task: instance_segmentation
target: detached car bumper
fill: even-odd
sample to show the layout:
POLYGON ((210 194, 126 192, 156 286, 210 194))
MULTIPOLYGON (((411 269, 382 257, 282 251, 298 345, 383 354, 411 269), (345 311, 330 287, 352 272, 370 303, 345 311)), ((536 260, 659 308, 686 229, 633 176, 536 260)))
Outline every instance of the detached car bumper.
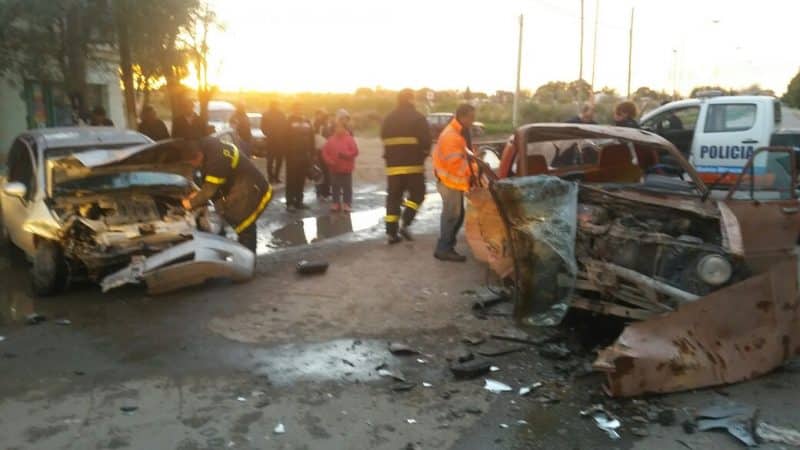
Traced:
POLYGON ((149 257, 137 258, 127 267, 103 278, 101 286, 103 292, 128 284, 139 284, 143 282, 151 294, 159 294, 202 283, 212 278, 226 278, 236 282, 245 281, 252 278, 254 270, 255 256, 251 251, 234 241, 212 234, 201 232, 194 232, 191 240, 182 243, 149 257))

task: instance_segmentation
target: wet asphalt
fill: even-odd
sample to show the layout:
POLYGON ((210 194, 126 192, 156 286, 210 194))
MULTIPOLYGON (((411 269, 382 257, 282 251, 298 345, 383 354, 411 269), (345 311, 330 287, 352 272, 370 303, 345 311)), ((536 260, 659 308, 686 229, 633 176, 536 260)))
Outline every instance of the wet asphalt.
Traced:
MULTIPOLYGON (((686 436, 678 423, 667 426, 650 424, 647 438, 631 435, 632 401, 613 403, 625 416, 622 440, 614 441, 577 413, 593 403, 608 402, 601 391, 602 377, 583 370, 592 357, 591 348, 568 341, 576 354, 572 364, 541 359, 535 346, 491 359, 502 371, 492 376, 518 388, 538 380, 547 383, 541 395, 487 394, 480 379, 467 382, 453 381, 443 356, 459 346, 459 332, 450 326, 412 336, 389 332, 380 338, 370 335, 284 342, 265 345, 243 342, 209 331, 209 318, 252 314, 251 304, 219 296, 230 284, 219 280, 164 296, 148 297, 140 287, 129 286, 105 295, 93 284, 82 284, 57 297, 37 298, 30 293, 27 263, 17 253, 5 251, 0 258, 0 352, 0 430, 25 430, 12 448, 98 448, 456 448, 460 449, 641 448, 686 448, 682 441, 696 448, 734 448, 724 433, 686 436), (159 425, 132 425, 118 407, 135 398, 141 407, 171 393, 141 380, 164 378, 180 385, 177 412, 164 405, 161 417, 183 418, 178 428, 164 421, 163 430, 187 435, 176 446, 174 436, 141 436, 159 429, 159 425), (391 384, 375 370, 386 362, 410 379, 432 381, 434 395, 419 387, 406 397, 391 391, 391 384), (394 359, 386 352, 386 339, 406 339, 432 350, 430 355, 394 359), (290 427, 305 427, 284 440, 270 431, 283 416, 290 427), (411 417, 426 423, 416 433, 405 430, 411 417), (48 320, 36 325, 26 325, 26 317, 36 312, 48 320), (108 425, 106 435, 92 436, 91 423, 108 425), (295 424, 288 418, 291 411, 304 418, 295 424), (73 436, 72 425, 80 419, 82 426, 73 436), (192 414, 184 411, 191 402, 197 403, 192 414), (247 413, 231 415, 245 404, 247 413)), ((310 188, 306 193, 310 211, 288 214, 282 204, 282 189, 276 189, 276 198, 259 221, 258 273, 273 270, 277 263, 319 256, 330 259, 345 251, 373 251, 382 247, 385 192, 376 184, 357 186, 353 214, 329 213, 327 204, 317 202, 310 188)), ((668 403, 676 408, 724 399, 744 399, 771 407, 770 417, 796 417, 800 399, 794 392, 800 373, 782 372, 734 387, 644 400, 660 407, 668 403)), ((429 182, 427 199, 414 231, 429 238, 437 232, 439 199, 429 182)), ((509 316, 475 322, 475 332, 514 326, 509 316)), ((470 289, 479 287, 485 280, 477 280, 470 289)), ((7 447, 0 432, 0 448, 7 447)))

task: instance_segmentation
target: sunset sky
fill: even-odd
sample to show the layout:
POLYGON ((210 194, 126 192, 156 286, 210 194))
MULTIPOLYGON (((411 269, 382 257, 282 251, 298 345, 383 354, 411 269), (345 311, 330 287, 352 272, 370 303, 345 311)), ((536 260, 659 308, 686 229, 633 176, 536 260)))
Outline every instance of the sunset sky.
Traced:
MULTIPOLYGON (((518 13, 525 14, 522 77, 522 88, 533 89, 550 80, 577 80, 579 65, 580 0, 499 0, 474 2, 443 0, 404 0, 400 1, 318 0, 270 1, 258 0, 210 0, 226 29, 212 35, 212 80, 226 90, 351 92, 358 87, 465 89, 492 91, 499 89, 513 90, 515 73, 518 13)), ((740 0, 600 0, 595 87, 610 86, 625 94, 628 32, 631 5, 635 8, 632 88, 644 86, 672 91, 674 87, 686 94, 694 86, 708 83, 740 88, 756 82, 781 94, 800 66, 796 29, 800 8, 799 0, 763 0, 756 2, 740 0)), ((584 80, 591 81, 595 0, 585 0, 584 80)))

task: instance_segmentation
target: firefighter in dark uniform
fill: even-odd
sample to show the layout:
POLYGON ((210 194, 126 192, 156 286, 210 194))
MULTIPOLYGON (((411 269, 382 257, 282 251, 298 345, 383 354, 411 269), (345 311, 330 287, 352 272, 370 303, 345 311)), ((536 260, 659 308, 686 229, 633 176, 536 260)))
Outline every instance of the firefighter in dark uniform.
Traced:
POLYGON ((213 202, 216 210, 236 232, 240 243, 255 253, 257 241, 256 221, 272 199, 272 188, 263 175, 235 145, 223 143, 216 138, 209 137, 198 140, 185 141, 193 153, 192 165, 200 169, 203 177, 203 183, 200 190, 193 193, 182 202, 186 210, 206 206, 209 200, 213 202))
POLYGON ((432 140, 430 131, 426 118, 414 108, 414 92, 406 88, 399 93, 397 106, 384 120, 381 130, 381 136, 384 147, 384 157, 386 164, 387 186, 386 215, 385 219, 388 244, 400 243, 402 237, 408 240, 412 239, 408 229, 421 205, 425 196, 425 160, 430 154, 432 140))
POLYGON ((313 163, 314 156, 316 152, 314 130, 312 124, 302 113, 302 105, 295 103, 288 118, 287 133, 286 176, 286 186, 285 190, 287 211, 302 210, 309 209, 307 205, 303 203, 305 180, 308 175, 313 163))

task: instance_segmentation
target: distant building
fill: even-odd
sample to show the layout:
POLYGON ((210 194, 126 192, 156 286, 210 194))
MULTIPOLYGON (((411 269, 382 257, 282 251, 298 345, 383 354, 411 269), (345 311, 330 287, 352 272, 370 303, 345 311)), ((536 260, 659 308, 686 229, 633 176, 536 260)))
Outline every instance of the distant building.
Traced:
MULTIPOLYGON (((73 125, 72 109, 69 96, 60 82, 43 82, 21 79, 0 78, 0 155, 7 152, 14 137, 26 129, 73 125)), ((114 57, 110 51, 108 64, 91 64, 87 70, 88 93, 84 102, 88 111, 97 106, 105 107, 109 118, 119 127, 127 127, 124 111, 124 102, 118 74, 116 61, 111 61, 114 57)))
POLYGON ((494 96, 494 101, 501 104, 505 104, 512 103, 514 98, 514 94, 513 92, 498 90, 494 96))

